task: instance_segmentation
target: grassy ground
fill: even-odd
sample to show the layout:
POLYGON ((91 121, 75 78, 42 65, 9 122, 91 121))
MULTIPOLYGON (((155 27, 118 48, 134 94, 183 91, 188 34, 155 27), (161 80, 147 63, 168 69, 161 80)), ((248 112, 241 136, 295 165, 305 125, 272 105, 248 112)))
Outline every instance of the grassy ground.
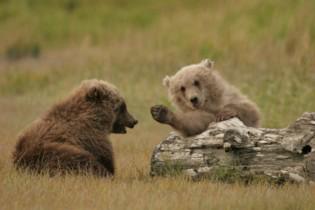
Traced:
POLYGON ((148 174, 151 154, 153 149, 168 133, 170 129, 154 122, 149 115, 149 107, 157 103, 169 104, 165 90, 160 82, 166 74, 172 74, 181 66, 199 61, 206 57, 214 58, 217 67, 225 77, 253 99, 261 108, 264 119, 262 124, 266 127, 284 127, 305 111, 315 111, 315 12, 315 2, 305 0, 278 0, 202 1, 176 0, 162 1, 70 0, 43 1, 39 0, 0 0, 0 186, 0 209, 167 209, 262 209, 315 209, 314 187, 289 185, 279 188, 263 185, 244 186, 210 183, 205 181, 194 183, 181 178, 151 178, 148 174), (18 132, 55 102, 63 97, 82 80, 89 78, 100 78, 116 84, 126 98, 130 110, 141 123, 126 135, 113 135, 112 140, 116 154, 117 174, 114 180, 97 179, 92 177, 59 177, 55 178, 30 176, 26 174, 19 174, 12 168, 10 157, 18 132))

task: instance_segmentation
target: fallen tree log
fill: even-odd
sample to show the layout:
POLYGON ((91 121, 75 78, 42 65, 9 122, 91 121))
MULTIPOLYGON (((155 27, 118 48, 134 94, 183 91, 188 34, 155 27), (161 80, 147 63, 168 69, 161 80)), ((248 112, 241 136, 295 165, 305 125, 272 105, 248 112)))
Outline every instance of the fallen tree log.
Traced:
POLYGON ((257 128, 246 127, 241 121, 236 118, 214 124, 210 124, 208 130, 196 136, 185 138, 178 134, 173 132, 163 141, 156 147, 152 155, 151 164, 151 176, 161 176, 177 174, 184 174, 195 179, 206 177, 226 181, 234 181, 240 179, 248 181, 253 180, 267 179, 276 183, 292 182, 301 183, 315 181, 315 153, 313 152, 315 147, 315 113, 305 113, 288 127, 281 129, 257 128))

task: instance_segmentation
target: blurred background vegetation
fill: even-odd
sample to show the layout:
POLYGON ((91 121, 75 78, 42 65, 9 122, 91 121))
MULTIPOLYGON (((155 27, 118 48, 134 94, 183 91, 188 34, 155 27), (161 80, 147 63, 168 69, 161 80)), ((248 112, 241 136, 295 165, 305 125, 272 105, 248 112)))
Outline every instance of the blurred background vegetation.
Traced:
POLYGON ((48 92, 52 95, 58 94, 58 90, 75 85, 82 79, 96 77, 111 81, 121 88, 133 105, 143 111, 149 103, 167 102, 165 91, 161 91, 160 82, 164 75, 173 73, 181 66, 196 62, 206 57, 215 60, 218 68, 226 78, 239 87, 259 104, 264 112, 264 126, 284 126, 304 111, 311 111, 314 107, 314 72, 315 16, 315 1, 293 0, 286 1, 278 0, 254 1, 242 0, 237 2, 229 1, 184 1, 172 0, 168 1, 122 0, 56 0, 52 1, 30 0, 0 0, 0 51, 1 55, 0 66, 0 94, 4 96, 31 94, 35 92, 48 92))
MULTIPOLYGON (((119 183, 136 178, 145 186, 148 175, 150 156, 153 149, 171 129, 153 121, 149 113, 150 106, 160 103, 170 105, 161 82, 165 75, 172 75, 182 66, 198 62, 204 58, 214 59, 217 68, 227 80, 238 87, 260 106, 262 111, 264 127, 284 127, 306 111, 315 111, 315 1, 309 0, 179 0, 133 0, 0 0, 0 154, 0 177, 6 193, 0 196, 0 204, 6 204, 9 209, 14 209, 5 201, 14 195, 31 193, 35 198, 39 191, 32 188, 36 180, 32 180, 21 188, 19 184, 28 178, 18 176, 11 171, 10 158, 18 132, 65 95, 82 80, 92 78, 104 79, 115 84, 126 98, 129 109, 141 123, 126 135, 113 137, 114 148, 117 155, 118 182, 109 184, 109 189, 119 189, 119 183)), ((176 180, 154 182, 151 193, 156 189, 162 190, 170 185, 178 190, 176 180)), ((242 199, 247 202, 245 197, 235 197, 240 200, 233 209, 243 209, 242 199)), ((279 192, 274 190, 274 202, 288 191, 279 192)), ((265 198, 262 194, 255 202, 263 204, 265 198)), ((223 199, 218 205, 222 210, 226 204, 223 199)), ((135 194, 140 193, 145 188, 133 189, 135 194)), ((14 207, 25 206, 26 199, 14 207)), ((70 184, 65 186, 64 194, 71 188, 70 184)), ((45 189, 42 196, 52 196, 45 189)), ((292 197, 299 197, 292 189, 292 197)), ((254 209, 268 209, 264 205, 254 209)), ((99 193, 101 189, 96 187, 95 191, 99 193)), ((198 191, 198 185, 191 188, 198 191)), ((148 197, 144 202, 152 202, 148 197)), ((181 206, 181 201, 173 204, 181 206)), ((295 205, 292 199, 291 206, 295 205)))

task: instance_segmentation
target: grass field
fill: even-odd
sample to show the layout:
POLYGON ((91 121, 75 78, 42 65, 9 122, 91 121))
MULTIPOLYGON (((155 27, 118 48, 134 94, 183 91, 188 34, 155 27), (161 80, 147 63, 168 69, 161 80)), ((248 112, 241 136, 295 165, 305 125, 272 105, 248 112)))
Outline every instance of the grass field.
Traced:
POLYGON ((211 183, 206 181, 196 182, 187 181, 183 177, 171 178, 150 178, 149 171, 151 154, 154 147, 167 135, 170 129, 153 121, 149 113, 149 107, 160 102, 169 106, 166 91, 162 86, 161 81, 165 75, 174 73, 179 67, 199 61, 207 57, 216 61, 216 66, 229 81, 238 87, 258 104, 263 112, 263 127, 285 127, 305 111, 315 111, 315 2, 308 0, 247 0, 231 1, 227 0, 193 1, 185 0, 153 1, 137 0, 133 1, 121 0, 57 0, 53 1, 31 0, 0 0, 0 209, 6 210, 23 209, 145 209, 151 210, 222 209, 240 210, 249 209, 257 210, 276 209, 294 210, 315 209, 315 187, 290 185, 279 187, 264 185, 245 186, 238 184, 211 183), (117 175, 113 180, 99 179, 92 177, 40 177, 17 173, 12 167, 10 156, 16 141, 17 133, 54 103, 62 98, 82 80, 90 78, 97 78, 106 80, 115 84, 126 98, 130 112, 136 116, 140 123, 134 130, 130 130, 127 135, 111 135, 116 156, 117 175))

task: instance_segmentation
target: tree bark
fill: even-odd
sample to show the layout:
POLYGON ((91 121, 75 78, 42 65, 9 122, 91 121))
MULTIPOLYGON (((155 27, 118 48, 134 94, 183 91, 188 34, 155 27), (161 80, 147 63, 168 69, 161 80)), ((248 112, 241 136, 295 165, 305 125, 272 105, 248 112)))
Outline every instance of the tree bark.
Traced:
POLYGON ((241 121, 236 118, 217 123, 210 124, 208 129, 204 132, 196 136, 184 138, 179 134, 173 132, 163 141, 154 150, 151 161, 151 176, 165 175, 184 174, 195 179, 206 177, 216 180, 231 181, 236 181, 239 179, 248 181, 265 179, 277 183, 291 182, 300 183, 315 181, 315 153, 313 152, 315 147, 315 113, 305 113, 288 127, 281 129, 258 128, 246 127, 241 121))

